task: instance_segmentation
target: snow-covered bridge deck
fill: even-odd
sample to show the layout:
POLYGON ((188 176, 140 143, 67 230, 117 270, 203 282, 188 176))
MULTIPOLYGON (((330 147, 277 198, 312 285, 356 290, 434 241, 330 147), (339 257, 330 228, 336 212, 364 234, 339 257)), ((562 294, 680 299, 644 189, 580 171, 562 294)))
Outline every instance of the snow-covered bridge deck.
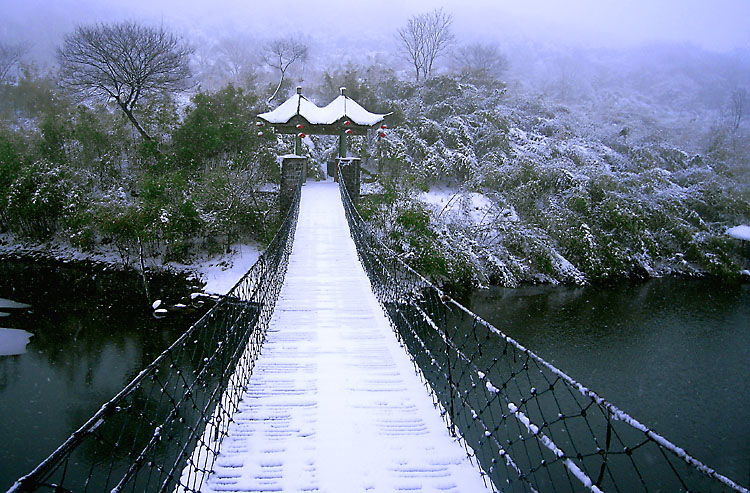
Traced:
POLYGON ((477 467, 469 462, 463 447, 452 438, 404 350, 400 346, 370 287, 350 236, 337 185, 332 182, 308 183, 303 189, 299 220, 287 274, 264 347, 248 390, 223 443, 213 473, 204 486, 204 491, 395 491, 404 490, 451 491, 480 491, 486 489, 477 467))

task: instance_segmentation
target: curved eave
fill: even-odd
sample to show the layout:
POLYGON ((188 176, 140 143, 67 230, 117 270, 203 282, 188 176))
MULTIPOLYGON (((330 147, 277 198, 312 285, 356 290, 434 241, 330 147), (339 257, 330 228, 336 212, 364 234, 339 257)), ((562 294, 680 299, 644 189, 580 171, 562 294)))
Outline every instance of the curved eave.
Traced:
POLYGON ((369 112, 355 101, 342 94, 335 99, 321 110, 321 115, 325 121, 320 123, 333 124, 338 121, 348 120, 358 125, 366 127, 373 127, 382 121, 388 114, 377 114, 369 112))
POLYGON ((257 117, 271 124, 284 124, 288 123, 296 116, 300 117, 311 124, 318 123, 320 108, 300 94, 294 94, 277 108, 271 111, 257 115, 257 117))
POLYGON ((341 131, 342 127, 351 128, 356 135, 363 135, 367 129, 376 127, 386 117, 393 113, 381 114, 370 113, 355 101, 342 94, 322 109, 298 93, 288 99, 274 110, 257 115, 258 118, 271 125, 283 133, 294 133, 299 130, 295 126, 301 123, 304 127, 302 131, 308 134, 335 134, 341 131), (344 126, 344 121, 350 121, 350 125, 344 126))

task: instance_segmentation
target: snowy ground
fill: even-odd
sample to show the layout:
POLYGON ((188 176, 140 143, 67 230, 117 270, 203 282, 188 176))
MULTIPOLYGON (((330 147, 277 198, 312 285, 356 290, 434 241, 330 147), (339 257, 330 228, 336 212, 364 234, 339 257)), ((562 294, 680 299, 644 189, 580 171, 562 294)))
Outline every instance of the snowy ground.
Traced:
POLYGON ((740 225, 735 227, 730 228, 727 230, 727 234, 735 238, 742 240, 750 241, 750 226, 746 225, 740 225))
POLYGON ((478 469, 469 461, 462 446, 452 438, 374 296, 351 241, 336 183, 309 183, 303 189, 301 211, 289 268, 261 356, 256 365, 251 383, 232 425, 204 491, 393 491, 399 490, 482 491, 486 489, 478 469))
POLYGON ((23 330, 17 329, 0 328, 0 356, 18 355, 26 352, 26 347, 33 334, 23 330))
MULTIPOLYGON (((171 262, 166 265, 180 271, 193 272, 206 284, 204 291, 211 294, 226 294, 257 260, 261 252, 260 247, 256 244, 234 244, 231 248, 231 253, 222 255, 201 258, 190 264, 186 264, 171 262)), ((123 265, 122 259, 114 249, 101 246, 98 252, 82 252, 70 246, 57 243, 47 244, 24 244, 7 234, 1 234, 0 239, 0 253, 32 256, 38 255, 63 261, 90 261, 113 265, 123 265)), ((146 268, 160 268, 165 267, 153 259, 146 259, 146 268)), ((131 260, 131 267, 137 267, 137 261, 131 260)))
MULTIPOLYGON (((33 335, 23 330, 6 328, 0 328, 0 356, 5 356, 22 354, 26 352, 26 346, 33 335)), ((30 308, 31 305, 26 304, 3 298, 0 298, 0 309, 12 311, 30 308)), ((12 314, 5 312, 0 312, 0 318, 7 317, 12 314)))
POLYGON ((202 281, 206 283, 203 291, 210 294, 226 294, 249 269, 257 260, 261 252, 259 246, 255 244, 236 244, 231 247, 232 253, 220 256, 207 258, 190 265, 172 264, 178 268, 196 272, 202 281))
POLYGON ((456 216, 463 215, 474 224, 478 224, 485 221, 493 208, 492 202, 485 196, 481 194, 448 188, 438 187, 434 187, 428 192, 424 192, 420 194, 419 199, 424 202, 430 205, 437 215, 456 216))

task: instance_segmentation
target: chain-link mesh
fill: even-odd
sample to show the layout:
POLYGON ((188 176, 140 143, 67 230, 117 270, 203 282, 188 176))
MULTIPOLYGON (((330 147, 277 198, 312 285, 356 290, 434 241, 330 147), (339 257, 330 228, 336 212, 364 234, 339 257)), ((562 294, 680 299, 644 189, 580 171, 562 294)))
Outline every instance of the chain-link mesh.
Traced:
POLYGON ((83 492, 88 491, 199 491, 205 478, 212 468, 219 447, 251 375, 255 359, 260 351, 285 274, 298 216, 301 176, 295 197, 277 234, 258 260, 229 293, 225 296, 109 402, 31 473, 17 481, 10 492, 46 490, 83 492))
POLYGON ((386 311, 398 336, 407 348, 415 366, 424 378, 452 433, 462 440, 470 457, 477 460, 482 472, 496 490, 503 491, 720 491, 748 491, 719 474, 603 399, 450 298, 408 266, 383 244, 359 215, 352 204, 345 186, 339 186, 353 239, 376 296, 386 311))

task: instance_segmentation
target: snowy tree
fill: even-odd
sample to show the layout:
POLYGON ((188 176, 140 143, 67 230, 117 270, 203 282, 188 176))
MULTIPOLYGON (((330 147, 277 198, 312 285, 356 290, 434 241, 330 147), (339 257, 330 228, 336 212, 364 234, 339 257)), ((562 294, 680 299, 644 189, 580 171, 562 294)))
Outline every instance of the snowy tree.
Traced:
POLYGON ((309 50, 306 45, 292 37, 286 37, 273 40, 266 45, 264 59, 266 64, 279 71, 280 77, 279 82, 273 94, 268 100, 268 102, 272 101, 277 95, 282 86, 287 69, 295 62, 299 60, 304 63, 307 59, 309 50))
POLYGON ((243 86, 254 81, 258 75, 255 73, 256 59, 256 54, 249 48, 250 44, 247 39, 235 38, 223 38, 214 46, 219 55, 219 64, 230 77, 234 83, 243 86))
POLYGON ((412 16, 405 27, 398 29, 397 34, 402 52, 406 59, 411 63, 415 70, 415 78, 418 83, 421 78, 426 79, 431 75, 435 60, 446 53, 456 39, 450 29, 453 19, 451 14, 444 12, 441 8, 430 12, 412 16))
POLYGON ((58 51, 58 58, 61 65, 62 83, 86 98, 102 98, 115 101, 144 139, 153 140, 140 123, 134 113, 137 104, 146 94, 183 89, 190 75, 188 59, 192 51, 178 36, 160 28, 146 27, 133 22, 78 26, 73 33, 66 36, 63 45, 58 51))
POLYGON ((452 54, 453 62, 458 72, 463 75, 471 77, 475 79, 485 79, 489 77, 496 77, 506 70, 508 61, 504 54, 501 53, 497 45, 477 43, 471 44, 458 47, 452 54))

